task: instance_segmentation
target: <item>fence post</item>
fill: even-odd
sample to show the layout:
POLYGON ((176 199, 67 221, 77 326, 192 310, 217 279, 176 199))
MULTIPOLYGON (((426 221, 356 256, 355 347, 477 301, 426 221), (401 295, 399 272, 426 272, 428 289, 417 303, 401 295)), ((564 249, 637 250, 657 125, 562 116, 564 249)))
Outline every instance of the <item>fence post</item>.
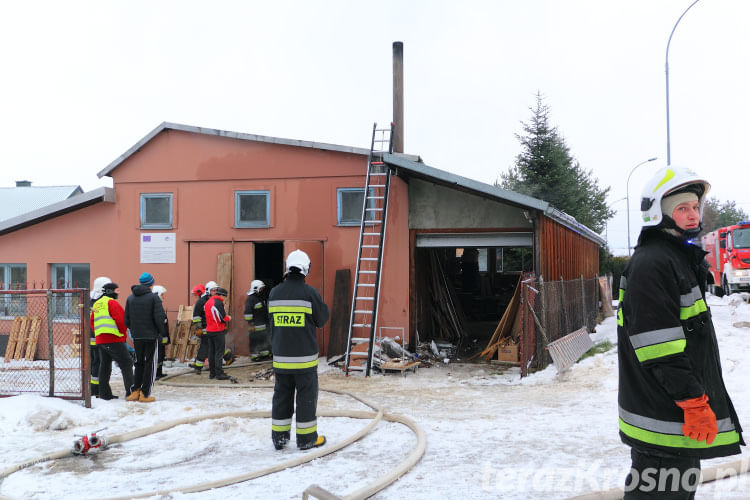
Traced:
POLYGON ((55 368, 54 357, 53 321, 52 318, 53 314, 52 309, 52 293, 50 289, 46 289, 47 317, 48 344, 49 348, 49 396, 54 397, 54 386, 55 376, 54 372, 55 368))
POLYGON ((569 324, 568 316, 566 307, 565 294, 565 283, 562 276, 560 276, 560 298, 561 308, 563 315, 565 323, 565 330, 561 334, 561 336, 566 334, 571 331, 569 324))
MULTIPOLYGON (((547 326, 548 324, 546 312, 546 306, 545 302, 546 298, 546 294, 544 290, 544 281, 541 274, 538 281, 539 295, 537 299, 540 303, 540 320, 542 323, 542 327, 549 332, 547 326)), ((537 336, 537 359, 541 360, 542 370, 548 363, 545 355, 547 344, 547 340, 542 336, 540 332, 537 336)))
POLYGON ((585 282, 583 274, 580 275, 581 291, 581 302, 583 314, 583 326, 588 330, 588 320, 586 308, 585 282))
POLYGON ((79 306, 82 312, 80 333, 81 347, 81 358, 83 366, 82 372, 82 383, 84 402, 86 408, 91 408, 91 386, 90 382, 91 378, 90 341, 90 334, 88 331, 89 327, 90 309, 89 303, 87 299, 89 296, 87 289, 82 294, 79 306))

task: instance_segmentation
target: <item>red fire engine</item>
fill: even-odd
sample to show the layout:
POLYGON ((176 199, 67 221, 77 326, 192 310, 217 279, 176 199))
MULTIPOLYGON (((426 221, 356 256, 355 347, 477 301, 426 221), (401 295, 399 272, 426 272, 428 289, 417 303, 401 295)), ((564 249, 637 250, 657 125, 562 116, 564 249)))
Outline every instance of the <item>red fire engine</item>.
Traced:
POLYGON ((750 290, 750 221, 744 221, 735 225, 719 228, 703 236, 701 240, 702 249, 710 253, 705 257, 710 266, 709 270, 714 279, 714 294, 720 296, 733 293, 742 290, 750 290))

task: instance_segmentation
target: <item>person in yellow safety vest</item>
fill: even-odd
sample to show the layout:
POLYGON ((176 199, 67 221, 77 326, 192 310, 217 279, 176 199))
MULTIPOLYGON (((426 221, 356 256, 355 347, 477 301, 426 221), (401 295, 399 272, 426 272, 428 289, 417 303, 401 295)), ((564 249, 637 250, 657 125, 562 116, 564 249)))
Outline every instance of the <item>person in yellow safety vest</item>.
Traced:
MULTIPOLYGON (((92 396, 99 397, 99 377, 100 361, 99 350, 96 345, 95 335, 93 327, 90 327, 90 387, 92 396)), ((90 307, 92 307, 97 300, 104 294, 103 285, 113 282, 110 278, 101 276, 95 279, 90 292, 90 307)))
POLYGON ((94 333, 100 359, 99 378, 99 398, 106 400, 117 399, 113 394, 109 383, 111 374, 112 360, 117 363, 122 374, 126 397, 131 394, 134 379, 133 370, 133 362, 126 345, 126 335, 127 329, 124 322, 124 311, 122 307, 117 301, 118 293, 118 284, 110 282, 102 286, 102 295, 95 302, 91 308, 90 325, 94 333))
MULTIPOLYGON (((166 376, 163 371, 163 363, 165 359, 166 347, 170 342, 169 334, 163 336, 159 345, 158 360, 157 364, 156 381, 166 376)), ((164 286, 159 285, 155 285, 152 289, 153 293, 157 294, 164 304, 167 290, 164 286)), ((169 333, 168 320, 165 316, 165 325, 167 333, 169 333)))
POLYGON ((310 260, 306 253, 300 250, 295 250, 289 254, 286 260, 287 272, 282 283, 272 289, 269 296, 268 307, 270 318, 275 383, 272 404, 272 443, 277 450, 282 449, 289 440, 296 392, 296 444, 299 449, 308 449, 325 445, 325 436, 318 436, 316 414, 318 394, 318 381, 317 370, 319 350, 316 330, 323 327, 329 319, 329 309, 316 289, 306 284, 305 279, 310 269, 310 260))

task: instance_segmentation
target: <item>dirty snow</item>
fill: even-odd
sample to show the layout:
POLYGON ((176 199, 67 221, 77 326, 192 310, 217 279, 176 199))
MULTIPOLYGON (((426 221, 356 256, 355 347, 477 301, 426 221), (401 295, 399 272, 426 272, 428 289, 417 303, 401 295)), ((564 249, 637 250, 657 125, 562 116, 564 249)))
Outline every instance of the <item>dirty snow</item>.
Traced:
MULTIPOLYGON (((559 499, 621 485, 629 464, 629 449, 620 442, 617 432, 617 349, 585 359, 560 376, 553 367, 521 379, 518 369, 491 364, 452 363, 401 375, 345 378, 337 368, 320 366, 320 387, 351 392, 394 413, 410 416, 427 434, 427 449, 421 461, 396 482, 375 496, 380 499, 487 498, 520 499, 559 499)), ((97 453, 42 462, 12 474, 0 482, 0 496, 29 499, 104 498, 179 488, 235 476, 304 455, 293 446, 276 453, 270 442, 270 420, 228 417, 186 425, 111 446, 97 453)), ((92 400, 93 409, 85 409, 81 403, 28 395, 0 399, 0 470, 61 450, 70 449, 76 436, 104 428, 100 436, 116 435, 184 417, 232 411, 269 411, 272 390, 260 388, 177 387, 159 383, 154 391, 157 401, 151 404, 125 403, 118 371, 114 369, 112 387, 121 399, 110 401, 92 400)), ((411 452, 417 439, 404 425, 382 421, 366 438, 333 454, 292 469, 219 489, 192 494, 172 493, 170 499, 300 498, 303 490, 314 483, 342 497, 389 472, 411 452)), ((709 297, 721 349, 725 380, 745 429, 750 429, 750 308, 737 293, 730 297, 709 297)), ((697 499, 738 499, 750 497, 750 478, 746 476, 704 485, 698 491, 697 499)), ((322 417, 317 424, 330 443, 342 441, 367 424, 368 420, 340 417, 322 417)), ((367 406, 347 396, 320 391, 319 410, 367 410, 367 406)), ((615 319, 607 318, 592 336, 593 342, 616 341, 615 319)), ((705 468, 739 458, 727 457, 703 462, 705 468)), ((195 381, 197 376, 191 374, 173 378, 170 382, 195 381)), ((187 370, 175 365, 166 372, 176 375, 187 370)))

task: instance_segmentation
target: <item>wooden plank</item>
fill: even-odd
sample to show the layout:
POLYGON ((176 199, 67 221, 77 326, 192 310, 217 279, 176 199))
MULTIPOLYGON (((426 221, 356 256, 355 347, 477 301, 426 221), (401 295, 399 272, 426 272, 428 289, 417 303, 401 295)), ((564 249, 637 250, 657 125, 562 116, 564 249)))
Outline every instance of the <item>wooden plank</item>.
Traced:
POLYGON ((29 329, 31 322, 29 317, 24 317, 24 322, 22 328, 18 334, 18 340, 13 358, 15 360, 20 360, 23 356, 28 338, 29 329))
POLYGON ((26 347, 24 355, 24 358, 29 361, 33 361, 35 356, 37 345, 38 337, 41 325, 41 318, 37 316, 30 317, 31 322, 28 333, 28 338, 26 347))
MULTIPOLYGON (((217 279, 216 281, 219 286, 229 291, 231 290, 232 264, 232 253, 222 253, 217 256, 217 279)), ((227 296, 224 301, 226 310, 229 311, 229 307, 231 296, 227 296)))
POLYGON ((14 356, 15 351, 19 336, 19 332, 24 328, 26 319, 25 317, 15 317, 12 323, 8 341, 4 357, 4 362, 9 362, 14 356))
POLYGON ((348 330, 351 308, 351 270, 349 268, 336 270, 335 277, 333 304, 331 314, 331 323, 329 340, 327 350, 327 356, 329 360, 333 356, 344 354, 346 351, 346 344, 348 340, 348 330))

